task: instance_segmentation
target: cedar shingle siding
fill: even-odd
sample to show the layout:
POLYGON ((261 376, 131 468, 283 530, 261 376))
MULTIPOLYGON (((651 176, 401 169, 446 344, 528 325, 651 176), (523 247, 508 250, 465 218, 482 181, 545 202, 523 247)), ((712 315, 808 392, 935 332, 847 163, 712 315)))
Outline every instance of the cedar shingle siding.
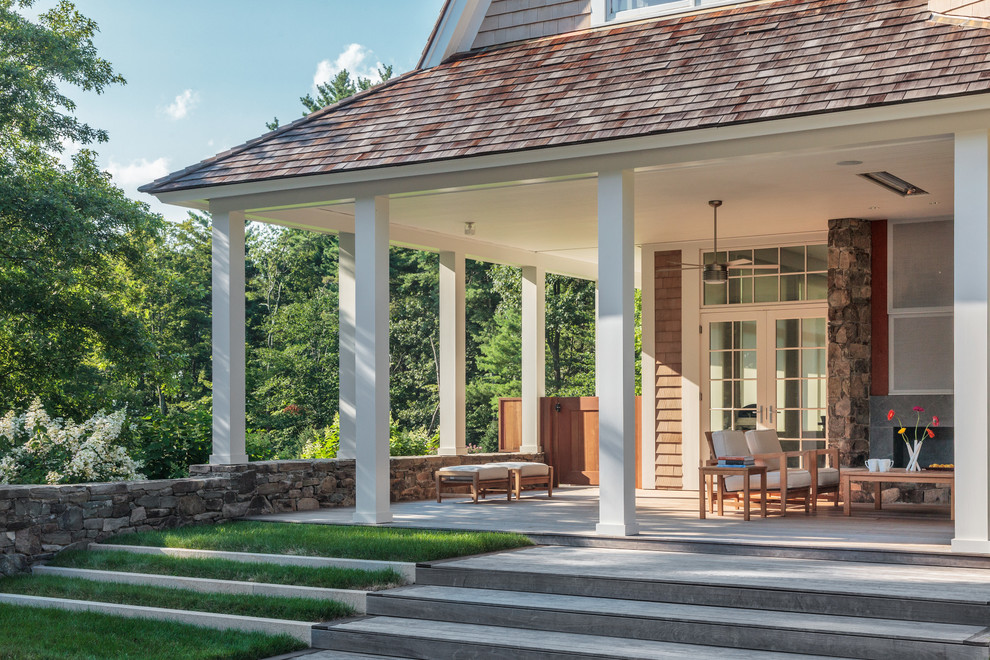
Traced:
POLYGON ((990 30, 934 22, 926 0, 785 0, 570 33, 469 53, 430 69, 414 71, 144 188, 154 192, 392 166, 785 118, 990 91, 990 30))
POLYGON ((491 4, 473 45, 475 49, 522 40, 556 35, 590 27, 591 9, 591 0, 543 0, 536 2, 529 0, 492 0, 491 4))

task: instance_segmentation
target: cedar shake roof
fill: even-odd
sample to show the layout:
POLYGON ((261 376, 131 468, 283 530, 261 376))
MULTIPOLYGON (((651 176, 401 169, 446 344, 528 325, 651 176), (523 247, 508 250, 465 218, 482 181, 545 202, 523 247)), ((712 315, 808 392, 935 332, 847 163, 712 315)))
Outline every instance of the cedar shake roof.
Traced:
POLYGON ((433 68, 411 72, 141 188, 154 193, 226 184, 368 169, 753 122, 990 91, 990 30, 933 21, 926 0, 782 0, 704 13, 670 17, 572 33, 466 53, 433 68))

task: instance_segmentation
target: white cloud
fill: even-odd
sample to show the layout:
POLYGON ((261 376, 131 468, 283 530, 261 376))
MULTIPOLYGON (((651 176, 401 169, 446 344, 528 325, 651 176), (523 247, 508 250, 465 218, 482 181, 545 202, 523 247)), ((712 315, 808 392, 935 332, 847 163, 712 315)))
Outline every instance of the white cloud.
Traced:
POLYGON ((191 110, 199 103, 199 94, 191 89, 187 89, 175 97, 174 101, 164 109, 165 114, 169 116, 172 120, 180 120, 186 117, 191 110))
POLYGON ((129 192, 136 189, 140 186, 162 177, 169 173, 168 159, 163 156, 152 161, 142 158, 126 164, 121 164, 111 159, 108 164, 106 169, 111 175, 117 185, 129 192))
POLYGON ((314 92, 318 85, 328 82, 342 70, 347 69, 353 80, 358 77, 367 78, 377 82, 379 78, 377 70, 383 64, 374 60, 372 51, 366 47, 356 43, 351 43, 333 61, 326 59, 319 62, 313 79, 314 92))

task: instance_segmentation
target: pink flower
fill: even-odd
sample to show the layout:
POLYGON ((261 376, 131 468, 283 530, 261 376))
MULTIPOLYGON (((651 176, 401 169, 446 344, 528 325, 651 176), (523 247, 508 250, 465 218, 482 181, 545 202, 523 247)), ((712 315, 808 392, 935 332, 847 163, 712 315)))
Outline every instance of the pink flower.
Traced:
POLYGON ((918 412, 924 412, 924 408, 919 406, 914 406, 913 409, 913 411, 918 412))
POLYGON ((940 425, 940 421, 938 416, 934 416, 933 418, 933 422, 934 426, 938 427, 940 425))
POLYGON ((887 419, 888 421, 892 419, 893 418, 895 414, 894 410, 890 409, 887 415, 887 419))

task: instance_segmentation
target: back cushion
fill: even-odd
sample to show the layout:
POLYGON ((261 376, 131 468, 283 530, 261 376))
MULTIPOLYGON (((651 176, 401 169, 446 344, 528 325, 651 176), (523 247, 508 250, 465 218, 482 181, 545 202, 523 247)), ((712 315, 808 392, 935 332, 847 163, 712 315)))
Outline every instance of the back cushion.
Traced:
MULTIPOLYGON (((759 454, 769 454, 783 452, 776 431, 772 430, 753 430, 745 432, 745 439, 747 443, 749 452, 754 455, 759 454)), ((780 470, 780 459, 767 459, 765 461, 768 470, 780 470)))
POLYGON ((745 456, 750 454, 744 433, 737 430, 712 431, 712 438, 717 458, 728 456, 745 456))

